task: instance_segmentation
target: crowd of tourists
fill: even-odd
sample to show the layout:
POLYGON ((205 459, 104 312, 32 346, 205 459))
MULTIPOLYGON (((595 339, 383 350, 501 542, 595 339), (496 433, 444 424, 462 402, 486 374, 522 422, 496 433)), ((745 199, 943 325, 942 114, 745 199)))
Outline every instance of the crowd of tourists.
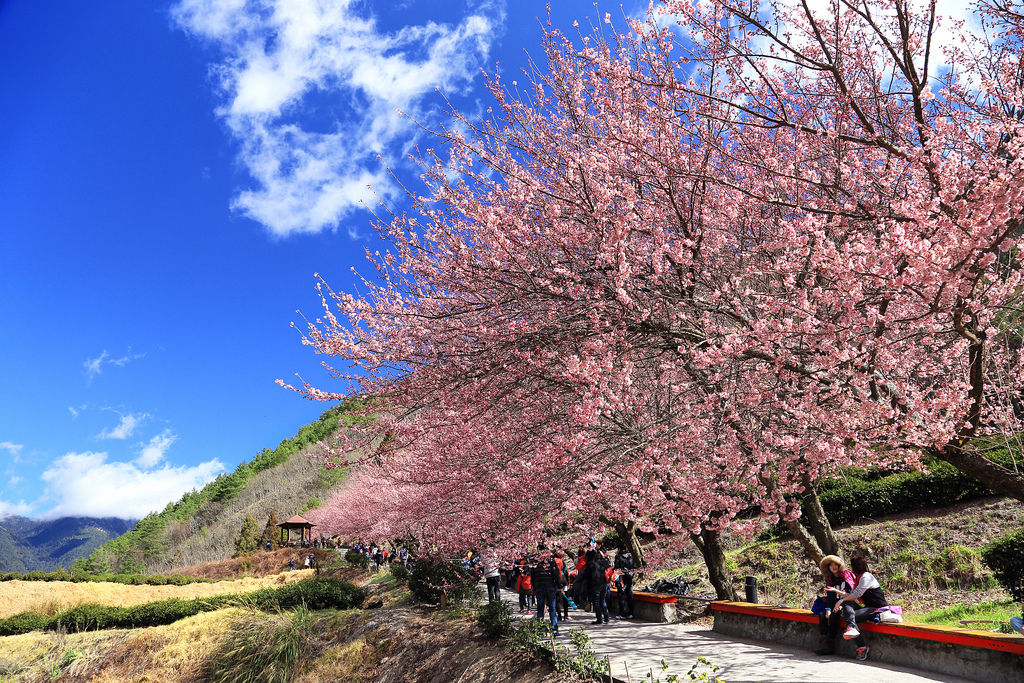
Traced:
POLYGON ((518 594, 520 614, 535 613, 538 620, 545 619, 545 611, 557 636, 559 621, 573 620, 569 613, 580 608, 594 612, 596 625, 609 623, 608 601, 612 587, 616 588, 618 601, 618 619, 632 619, 634 612, 633 584, 638 568, 629 551, 619 550, 612 559, 605 550, 600 540, 591 539, 575 552, 557 547, 538 546, 537 552, 523 551, 511 562, 500 562, 492 550, 469 552, 463 564, 470 570, 480 573, 486 582, 489 602, 499 601, 501 587, 518 594))
POLYGON ((376 568, 380 568, 395 563, 408 566, 410 557, 408 549, 404 546, 400 547, 397 551, 390 551, 386 548, 381 547, 374 544, 367 544, 360 541, 353 544, 351 550, 364 555, 368 558, 369 562, 373 564, 376 568))
MULTIPOLYGON (((608 603, 613 587, 616 592, 618 612, 616 619, 628 620, 634 617, 634 581, 643 572, 628 551, 619 548, 613 558, 604 548, 601 540, 590 538, 574 552, 557 546, 539 545, 536 551, 522 551, 512 560, 501 561, 493 549, 469 551, 461 560, 465 568, 485 581, 489 602, 501 601, 501 588, 517 593, 520 614, 535 614, 536 620, 550 619, 555 636, 559 634, 559 621, 572 621, 571 611, 593 611, 593 625, 609 624, 610 613, 608 603)), ((889 604, 878 580, 869 570, 866 556, 857 553, 850 559, 850 567, 837 555, 828 555, 819 563, 824 582, 822 594, 815 601, 812 610, 819 618, 820 642, 815 654, 832 655, 841 630, 843 639, 854 641, 856 660, 867 660, 870 649, 859 627, 863 622, 897 623, 902 621, 902 607, 889 604)), ((404 545, 393 553, 384 548, 357 542, 351 549, 368 556, 378 567, 393 563, 410 566, 413 557, 404 545)), ((1019 633, 1024 622, 1021 617, 1013 617, 1010 625, 1019 633)))

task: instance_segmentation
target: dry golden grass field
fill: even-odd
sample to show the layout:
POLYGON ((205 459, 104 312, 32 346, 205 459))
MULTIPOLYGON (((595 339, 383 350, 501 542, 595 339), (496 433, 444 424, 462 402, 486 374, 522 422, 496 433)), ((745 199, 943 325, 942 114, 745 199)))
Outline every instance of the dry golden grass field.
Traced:
POLYGON ((196 583, 183 586, 163 585, 159 586, 141 585, 127 585, 115 583, 22 581, 12 581, 0 582, 0 618, 5 618, 26 611, 31 611, 53 616, 60 611, 86 603, 96 603, 108 606, 127 606, 172 598, 185 599, 231 593, 243 593, 267 586, 276 586, 308 578, 313 575, 314 569, 293 571, 260 578, 250 577, 213 583, 196 583))

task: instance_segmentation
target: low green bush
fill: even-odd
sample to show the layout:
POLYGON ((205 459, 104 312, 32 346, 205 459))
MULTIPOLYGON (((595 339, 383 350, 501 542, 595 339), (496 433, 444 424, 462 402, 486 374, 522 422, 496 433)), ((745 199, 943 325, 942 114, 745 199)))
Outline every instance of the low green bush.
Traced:
POLYGON ((366 555, 353 550, 348 550, 345 554, 344 558, 349 564, 366 570, 369 566, 369 557, 366 555))
POLYGON ((390 571, 393 577, 400 583, 407 583, 410 576, 410 571, 406 566, 396 562, 395 562, 390 565, 390 571))
POLYGON ((442 558, 421 557, 417 561, 410 573, 408 584, 411 593, 418 601, 434 604, 442 603, 442 595, 447 595, 448 604, 457 604, 467 599, 480 598, 480 594, 476 587, 477 579, 471 575, 458 560, 450 560, 442 558))
POLYGON ((44 615, 31 612, 23 612, 4 619, 0 619, 0 636, 16 635, 38 630, 44 630, 49 622, 49 618, 44 615))
POLYGON ((477 622, 486 636, 493 639, 506 638, 511 634, 514 622, 511 607, 503 601, 488 602, 489 603, 480 609, 477 615, 477 622))
MULTIPOLYGON (((929 471, 928 475, 918 472, 890 472, 844 468, 843 477, 819 481, 818 488, 820 501, 832 526, 848 524, 863 518, 872 518, 925 507, 944 505, 995 494, 991 489, 945 462, 926 458, 925 463, 929 471)), ((788 534, 786 527, 781 522, 765 530, 758 536, 758 540, 771 540, 788 534)), ((1012 465, 1012 457, 1003 450, 988 455, 992 461, 1005 465, 1012 465)))
POLYGON ((361 605, 365 597, 365 591, 350 582, 338 579, 323 577, 317 577, 310 580, 292 583, 274 590, 274 596, 269 601, 282 608, 292 608, 304 605, 311 610, 334 608, 339 609, 349 609, 361 605))
POLYGON ((982 558, 986 565, 991 569, 997 581, 1010 592, 1015 601, 1024 601, 1024 529, 989 543, 982 551, 982 558))

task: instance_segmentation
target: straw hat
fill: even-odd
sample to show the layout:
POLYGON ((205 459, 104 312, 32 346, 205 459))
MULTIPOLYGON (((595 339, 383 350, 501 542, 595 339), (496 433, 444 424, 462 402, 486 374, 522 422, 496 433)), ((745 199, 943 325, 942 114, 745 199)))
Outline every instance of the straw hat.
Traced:
POLYGON ((823 575, 828 576, 830 572, 828 567, 833 563, 838 564, 841 573, 847 569, 845 562, 840 557, 833 555, 828 555, 823 558, 819 564, 820 571, 823 575))

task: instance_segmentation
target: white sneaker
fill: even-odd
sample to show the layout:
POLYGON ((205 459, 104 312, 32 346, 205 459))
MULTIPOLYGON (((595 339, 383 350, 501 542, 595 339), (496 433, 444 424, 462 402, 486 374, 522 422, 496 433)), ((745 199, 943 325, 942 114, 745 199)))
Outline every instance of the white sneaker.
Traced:
POLYGON ((856 638, 860 636, 860 632, 855 626, 851 626, 843 633, 843 638, 847 640, 851 640, 856 638))

